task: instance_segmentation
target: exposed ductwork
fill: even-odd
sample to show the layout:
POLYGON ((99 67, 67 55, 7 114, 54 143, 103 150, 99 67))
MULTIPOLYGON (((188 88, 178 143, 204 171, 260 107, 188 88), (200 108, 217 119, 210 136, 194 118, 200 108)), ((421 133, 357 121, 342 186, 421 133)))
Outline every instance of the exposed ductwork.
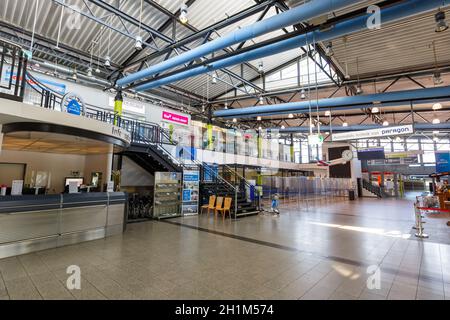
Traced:
MULTIPOLYGON (((247 61, 251 61, 304 46, 309 43, 328 41, 346 35, 367 29, 368 20, 372 17, 372 13, 368 13, 359 17, 337 23, 328 30, 323 31, 317 30, 304 34, 256 49, 214 62, 206 66, 200 66, 196 68, 178 73, 143 85, 137 86, 135 90, 142 91, 183 80, 187 78, 235 65, 247 61)), ((425 12, 437 9, 450 4, 450 0, 408 0, 381 10, 381 24, 389 23, 425 12)))
POLYGON ((345 110, 366 108, 370 105, 377 104, 382 104, 397 105, 404 102, 427 102, 450 98, 450 86, 439 87, 401 91, 364 95, 340 97, 317 100, 309 101, 302 101, 289 103, 235 109, 221 110, 214 112, 214 117, 241 117, 270 116, 274 115, 294 113, 302 113, 309 110, 310 107, 321 110, 345 110))
POLYGON ((162 72, 183 64, 205 56, 214 52, 228 47, 232 45, 246 41, 282 28, 315 18, 359 2, 354 0, 313 0, 309 2, 280 14, 235 31, 215 40, 209 42, 172 58, 130 75, 118 80, 117 85, 121 87, 136 81, 148 78, 162 72))

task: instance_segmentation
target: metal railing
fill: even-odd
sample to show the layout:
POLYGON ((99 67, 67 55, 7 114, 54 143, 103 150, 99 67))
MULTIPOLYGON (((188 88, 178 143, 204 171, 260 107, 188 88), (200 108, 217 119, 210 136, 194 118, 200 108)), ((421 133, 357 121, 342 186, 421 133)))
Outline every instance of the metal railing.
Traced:
POLYGON ((376 195, 377 197, 382 198, 386 198, 390 197, 390 195, 386 193, 382 187, 373 185, 372 183, 364 179, 362 180, 363 186, 363 188, 372 193, 376 195))

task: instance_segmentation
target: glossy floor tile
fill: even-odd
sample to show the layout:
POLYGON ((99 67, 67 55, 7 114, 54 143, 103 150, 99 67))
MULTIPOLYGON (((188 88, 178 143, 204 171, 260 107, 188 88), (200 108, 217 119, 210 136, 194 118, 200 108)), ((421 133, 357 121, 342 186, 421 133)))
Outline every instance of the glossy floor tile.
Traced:
POLYGON ((154 221, 129 225, 124 235, 0 260, 0 299, 296 299, 373 300, 396 299, 450 299, 450 228, 446 226, 447 217, 426 217, 426 231, 431 238, 423 240, 415 238, 412 228, 414 221, 411 201, 366 199, 348 202, 335 197, 308 202, 294 201, 282 203, 280 217, 267 213, 235 220, 215 220, 212 216, 188 217, 163 221, 154 221), (81 289, 70 289, 72 277, 66 272, 69 266, 79 266, 81 289))

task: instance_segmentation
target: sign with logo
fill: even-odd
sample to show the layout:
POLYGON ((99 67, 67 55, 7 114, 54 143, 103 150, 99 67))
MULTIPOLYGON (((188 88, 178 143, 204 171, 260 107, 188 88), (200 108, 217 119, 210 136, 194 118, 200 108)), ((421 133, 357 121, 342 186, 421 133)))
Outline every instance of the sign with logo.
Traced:
POLYGON ((438 173, 449 172, 450 170, 450 153, 449 151, 446 151, 442 152, 437 152, 435 153, 436 159, 436 172, 438 173))
POLYGON ((194 215, 198 214, 199 189, 199 178, 200 176, 199 171, 193 170, 185 170, 183 173, 183 181, 182 204, 182 214, 186 216, 187 215, 194 215))
POLYGON ((162 120, 165 121, 174 123, 178 124, 187 125, 189 124, 189 117, 188 117, 170 112, 166 111, 163 111, 162 116, 162 120))
POLYGON ((371 138, 384 137, 406 135, 414 133, 413 125, 404 125, 406 126, 389 127, 385 127, 374 129, 368 130, 347 132, 341 133, 337 133, 332 135, 332 141, 343 141, 363 139, 371 138))
POLYGON ((63 97, 61 101, 61 110, 62 110, 70 114, 79 115, 83 115, 84 117, 85 111, 85 104, 81 97, 74 93, 70 92, 63 96, 63 97))
POLYGON ((131 136, 129 132, 120 128, 120 127, 113 126, 111 131, 112 135, 122 140, 124 140, 128 143, 131 143, 131 136))

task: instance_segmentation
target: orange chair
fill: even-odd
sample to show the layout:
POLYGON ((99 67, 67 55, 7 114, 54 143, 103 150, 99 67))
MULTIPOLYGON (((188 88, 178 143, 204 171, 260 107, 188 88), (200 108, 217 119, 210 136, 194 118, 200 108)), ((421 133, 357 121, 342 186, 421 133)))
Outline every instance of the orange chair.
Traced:
POLYGON ((225 220, 226 215, 227 211, 231 220, 231 210, 232 198, 226 197, 228 198, 225 198, 224 204, 223 208, 217 209, 216 208, 216 212, 220 212, 223 216, 223 220, 225 220))
POLYGON ((218 210, 222 209, 223 202, 224 198, 222 197, 217 197, 216 201, 216 205, 214 209, 214 216, 215 218, 218 212, 218 210))
POLYGON ((210 214, 210 210, 214 210, 216 209, 215 207, 216 197, 215 195, 211 195, 209 198, 209 203, 201 207, 201 214, 203 214, 203 212, 206 208, 207 209, 208 217, 210 214))

